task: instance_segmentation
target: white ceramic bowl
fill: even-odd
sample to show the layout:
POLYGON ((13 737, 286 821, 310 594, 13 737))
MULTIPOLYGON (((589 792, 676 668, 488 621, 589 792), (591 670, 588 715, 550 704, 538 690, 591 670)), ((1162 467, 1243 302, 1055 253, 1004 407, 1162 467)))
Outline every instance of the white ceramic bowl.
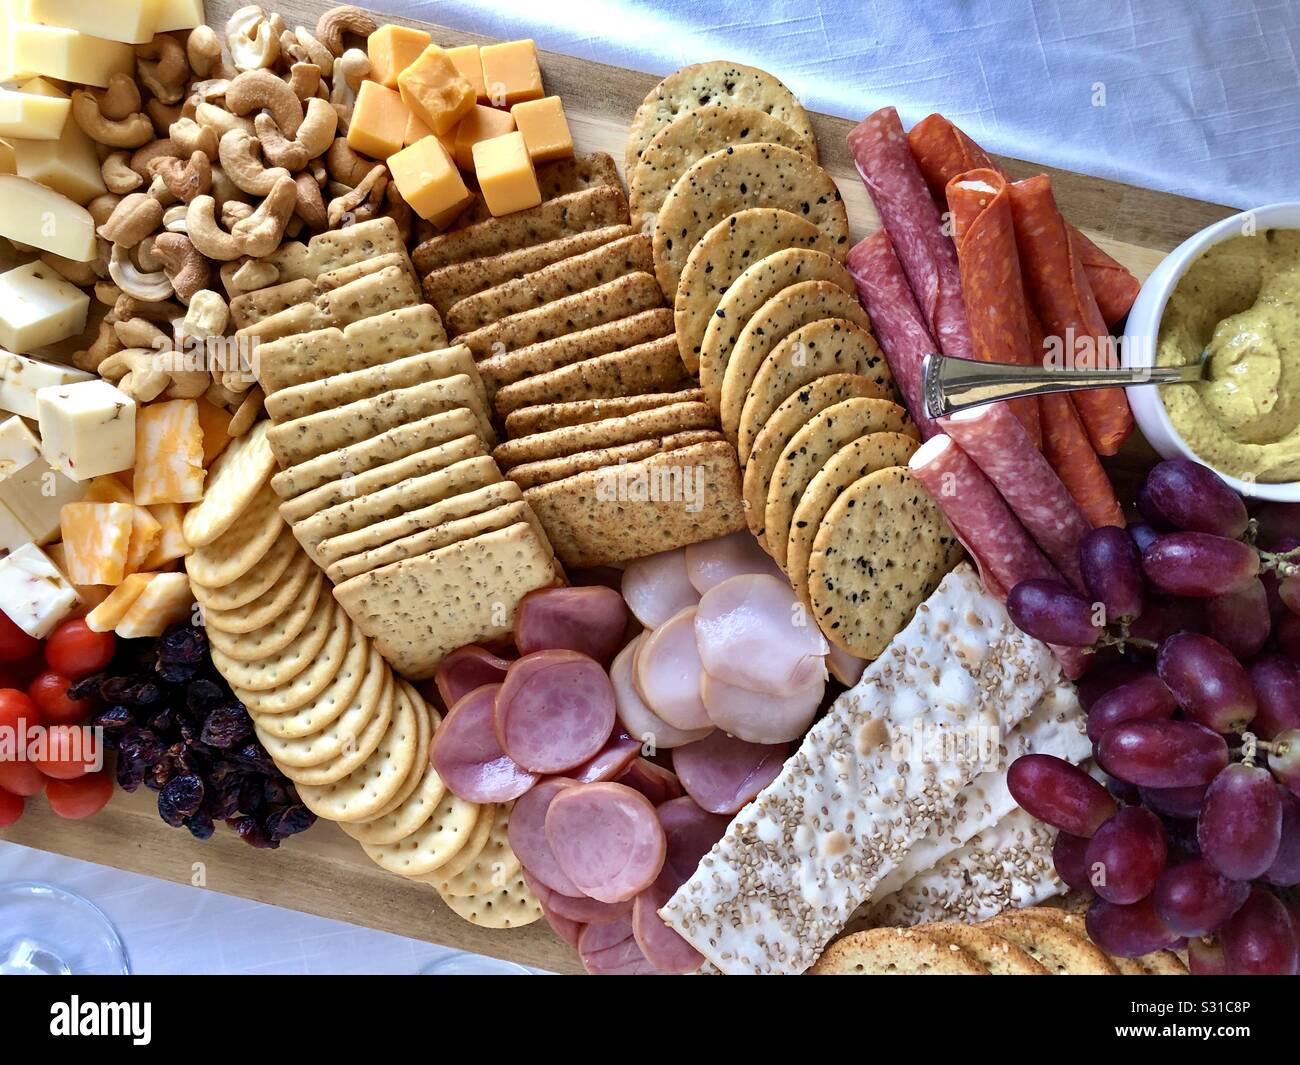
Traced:
MULTIPOLYGON (((1232 215, 1198 232, 1173 250, 1156 268, 1144 283, 1128 315, 1123 347, 1125 365, 1150 366, 1153 362, 1160 323, 1168 298, 1189 266, 1210 246, 1242 234, 1244 224, 1250 219, 1256 233, 1271 228, 1300 229, 1300 202, 1283 202, 1232 215)), ((1202 462, 1173 426, 1156 386, 1133 386, 1127 391, 1138 427, 1157 452, 1165 458, 1183 456, 1202 462)), ((1300 502, 1300 482, 1266 483, 1250 482, 1216 471, 1239 494, 1265 500, 1300 502)))

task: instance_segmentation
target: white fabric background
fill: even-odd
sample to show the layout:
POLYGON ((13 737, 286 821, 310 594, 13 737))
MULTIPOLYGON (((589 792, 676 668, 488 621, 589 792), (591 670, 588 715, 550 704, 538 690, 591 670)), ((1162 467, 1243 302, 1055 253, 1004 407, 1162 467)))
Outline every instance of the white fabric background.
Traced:
MULTIPOLYGON (((368 0, 371 7, 500 37, 532 36, 548 49, 661 74, 686 63, 724 57, 749 62, 775 72, 813 109, 855 118, 886 104, 897 105, 907 126, 935 109, 948 115, 991 151, 1242 207, 1296 197, 1300 157, 1300 5, 1294 0, 760 0, 746 3, 723 0, 368 0), (1093 106, 1102 89, 1105 106, 1093 106)), ((427 944, 0 843, 0 880, 41 879, 79 891, 100 905, 117 925, 138 973, 411 973, 448 952, 427 944)))

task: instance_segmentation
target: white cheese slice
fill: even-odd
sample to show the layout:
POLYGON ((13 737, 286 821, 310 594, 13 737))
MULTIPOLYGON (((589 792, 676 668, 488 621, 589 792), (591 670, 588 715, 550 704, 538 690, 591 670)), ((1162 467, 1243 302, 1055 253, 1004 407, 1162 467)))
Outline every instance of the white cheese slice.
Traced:
POLYGON ((20 417, 13 416, 0 423, 0 481, 9 478, 40 458, 39 440, 20 417))
POLYGON ((98 476, 132 468, 135 456, 135 400, 104 380, 95 379, 76 383, 42 388, 37 392, 39 429, 45 458, 51 466, 77 481, 86 481, 98 476))
POLYGON ((89 303, 89 295, 64 279, 46 264, 38 260, 0 274, 0 346, 16 353, 27 353, 84 332, 89 303))
MULTIPOLYGON (((37 419, 39 415, 38 393, 42 388, 67 385, 95 380, 95 375, 70 366, 11 352, 0 348, 0 409, 28 419, 37 419)), ((0 188, 0 198, 4 194, 0 188)))
POLYGON ((10 510, 27 531, 29 539, 41 545, 58 538, 60 532, 60 512, 64 504, 81 500, 86 492, 86 484, 77 482, 55 470, 41 457, 10 477, 0 481, 0 502, 10 510))
MULTIPOLYGON (((0 174, 0 235, 18 243, 38 248, 80 262, 91 262, 97 257, 98 249, 94 220, 88 211, 64 194, 28 178, 9 174, 0 174)), ((17 162, 17 151, 15 147, 15 166, 17 162)), ((30 145, 42 142, 25 142, 30 145)))
MULTIPOLYGON (((159 18, 164 0, 117 0, 104 4, 83 0, 28 0, 27 18, 43 24, 74 29, 82 33, 112 41, 130 44, 148 43, 158 29, 159 18)), ((168 29, 191 28, 176 26, 168 29)))
POLYGON ((0 609, 23 631, 38 639, 48 636, 56 626, 78 606, 78 597, 72 586, 43 551, 33 544, 25 544, 0 560, 0 609))

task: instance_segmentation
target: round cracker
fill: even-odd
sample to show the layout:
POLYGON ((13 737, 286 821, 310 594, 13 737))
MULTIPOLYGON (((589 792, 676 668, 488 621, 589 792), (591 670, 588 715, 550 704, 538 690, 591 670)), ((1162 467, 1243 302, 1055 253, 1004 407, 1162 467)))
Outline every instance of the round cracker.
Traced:
POLYGON ((841 372, 856 373, 870 380, 880 398, 896 399, 889 368, 875 341, 868 332, 852 322, 839 318, 823 318, 801 327, 781 340, 760 365, 741 410, 737 433, 737 447, 742 465, 746 463, 759 433, 782 402, 802 386, 818 378, 841 372))
POLYGON ((283 576, 294 559, 304 555, 287 524, 261 561, 244 575, 220 588, 210 588, 189 574, 191 587, 196 599, 205 610, 236 610, 258 599, 272 588, 283 576))
POLYGON ((387 669, 387 674, 375 713, 361 732, 344 738, 345 746, 337 758, 321 764, 302 767, 284 766, 282 772, 297 784, 318 786, 337 782, 361 767, 371 756, 383 740, 396 714, 397 706, 396 686, 391 671, 387 669))
POLYGON ((786 570, 796 594, 805 605, 811 606, 807 588, 808 561, 817 532, 828 511, 841 492, 862 477, 885 468, 905 466, 919 445, 916 439, 904 433, 885 432, 865 435, 851 441, 832 455, 807 485, 794 511, 787 543, 786 570))
POLYGON ((961 557, 961 547, 934 500, 905 468, 891 467, 861 478, 839 495, 820 526, 809 561, 809 591, 814 617, 826 638, 843 650, 870 661, 878 657, 961 557))
POLYGON ((213 463, 207 474, 203 498, 188 510, 183 519, 182 528, 187 543, 196 548, 210 544, 232 527, 276 469, 276 463, 267 438, 271 422, 264 420, 256 425, 247 434, 232 441, 213 463))
POLYGON ((413 831, 395 842, 387 844, 362 843, 363 848, 372 861, 386 870, 409 878, 431 873, 455 857, 471 837, 483 807, 459 798, 447 789, 433 812, 413 831))
MULTIPOLYGON (((846 319, 867 331, 871 322, 856 298, 833 283, 822 281, 799 282, 779 292, 760 307, 746 324, 731 352, 721 377, 719 415, 724 431, 733 443, 737 441, 741 414, 752 385, 762 363, 780 342, 801 327, 821 319, 833 318, 846 319)), ((705 388, 706 394, 715 394, 716 382, 705 388)))
POLYGON ((787 247, 774 251, 748 266, 729 286, 718 301, 715 310, 708 318, 698 351, 699 370, 702 383, 707 377, 713 385, 712 399, 716 408, 720 399, 722 373, 736 341, 747 323, 760 307, 779 292, 800 282, 818 280, 830 282, 850 293, 857 291, 852 278, 841 262, 825 251, 806 247, 787 247))
POLYGON ((472 860, 464 864, 453 872, 450 865, 432 875, 443 879, 436 886, 443 896, 467 896, 481 894, 506 886, 519 871, 521 863, 510 847, 507 833, 509 818, 513 803, 499 805, 493 819, 490 834, 484 846, 472 860))
POLYGON ((507 929, 521 927, 534 922, 542 916, 541 906, 525 883, 521 871, 516 873, 508 885, 482 894, 467 896, 443 895, 443 900, 453 912, 475 926, 492 929, 507 929))
POLYGON ((217 629, 230 634, 241 634, 251 632, 275 620, 299 598, 312 576, 319 571, 306 553, 294 552, 288 565, 282 575, 270 588, 243 607, 223 610, 204 607, 204 624, 209 630, 217 629))
POLYGON ((474 863, 487 846, 492 836, 493 830, 499 818, 504 817, 508 819, 509 811, 513 803, 504 804, 485 804, 473 832, 456 856, 433 873, 413 878, 425 883, 437 885, 441 880, 457 876, 474 863))
POLYGON ((322 595, 318 599, 311 619, 295 641, 277 653, 267 657, 249 661, 232 658, 216 647, 211 647, 211 656, 214 664, 232 686, 250 691, 265 691, 286 684, 309 666, 325 644, 330 634, 340 622, 338 618, 343 612, 336 607, 332 595, 322 595))
POLYGON ((698 160, 675 182, 657 217, 653 237, 653 252, 656 275, 667 298, 674 298, 682 271, 695 245, 713 226, 735 212, 754 207, 772 207, 789 211, 817 225, 830 242, 830 252, 842 258, 848 251, 848 220, 841 194, 828 172, 795 150, 774 144, 755 144, 723 149, 698 160))
POLYGON ((382 810, 403 787, 421 754, 419 742, 421 731, 421 715, 400 685, 394 691, 395 709, 392 720, 379 744, 362 765, 340 780, 321 786, 298 783, 297 791, 304 804, 317 815, 337 822, 360 821, 382 810))
POLYGON ((245 705, 264 732, 279 739, 297 739, 321 732, 339 717, 353 701, 367 675, 371 656, 369 641, 355 627, 350 629, 347 653, 341 664, 335 666, 335 674, 319 693, 299 706, 288 710, 267 712, 256 709, 253 699, 245 701, 245 705))
POLYGON ((878 927, 870 930, 852 933, 830 944, 808 972, 812 975, 989 975, 987 969, 959 947, 948 944, 915 928, 878 927))
POLYGON ((642 154, 634 169, 628 171, 629 206, 633 225, 644 232, 646 220, 652 223, 673 184, 694 162, 715 151, 739 144, 772 143, 792 148, 815 162, 817 157, 815 143, 780 118, 752 106, 712 103, 678 114, 656 134, 642 154))
POLYGON ((215 624, 207 625, 210 643, 234 659, 252 661, 276 654, 297 639, 310 620, 320 596, 329 594, 323 574, 319 570, 305 583, 296 599, 289 603, 280 615, 261 627, 250 632, 228 633, 215 624))
POLYGON ((760 69, 726 61, 711 61, 686 66, 667 76, 650 91, 639 106, 629 125, 624 171, 632 173, 641 155, 661 129, 681 113, 713 103, 735 104, 752 107, 780 119, 793 128, 810 143, 816 143, 808 115, 793 93, 774 76, 760 69))
POLYGON ((232 685, 233 689, 248 710, 255 715, 273 715, 289 713, 313 700, 332 683, 353 647, 360 646, 364 654, 369 642, 343 611, 337 610, 334 616, 334 627, 318 655, 297 675, 277 687, 256 691, 232 685))
POLYGON ((1119 969, 1107 955, 1087 937, 1086 932, 1076 931, 1053 920, 1023 915, 1016 911, 1007 911, 983 922, 981 926, 1018 945, 1055 975, 1119 975, 1119 969))
POLYGON ((390 846, 396 844, 417 832, 439 808, 447 794, 445 783, 425 758, 422 762, 423 774, 417 787, 399 806, 376 815, 372 820, 359 824, 345 823, 340 825, 346 833, 359 842, 373 846, 390 846))
POLYGON ((433 733, 441 722, 440 716, 414 687, 404 680, 397 678, 398 690, 412 703, 417 715, 417 750, 422 753, 415 760, 403 784, 386 804, 364 820, 368 821, 386 816, 404 803, 415 791, 423 780, 426 770, 430 768, 429 751, 433 733))
POLYGON ((875 398, 853 398, 831 406, 815 415, 794 434, 777 460, 768 491, 764 517, 765 539, 771 556, 784 568, 790 526, 797 503, 813 477, 834 453, 858 437, 877 432, 902 432, 919 437, 915 426, 904 408, 892 401, 875 398))
POLYGON ((851 398, 878 398, 871 382, 860 375, 841 373, 817 379, 788 397, 777 409, 757 437, 744 470, 742 491, 746 522, 753 535, 766 547, 764 522, 767 494, 778 459, 791 438, 811 418, 826 408, 851 398))
POLYGON ((237 524, 207 546, 196 548, 185 559, 187 572, 192 579, 210 588, 220 588, 238 579, 259 564, 272 548, 286 526, 278 511, 279 500, 268 484, 264 484, 241 515, 237 524))
POLYGON ((955 921, 944 921, 917 926, 919 930, 944 943, 956 945, 988 969, 991 975, 1048 975, 1048 970, 1021 948, 984 927, 968 925, 955 921))

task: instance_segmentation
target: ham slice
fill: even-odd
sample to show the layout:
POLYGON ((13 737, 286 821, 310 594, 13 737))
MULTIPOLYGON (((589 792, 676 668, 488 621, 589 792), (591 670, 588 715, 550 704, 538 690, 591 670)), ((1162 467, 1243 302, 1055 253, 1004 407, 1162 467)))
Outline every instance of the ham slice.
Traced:
POLYGON ((784 579, 784 575, 777 564, 759 545, 756 539, 745 529, 727 536, 687 546, 684 550, 688 579, 696 591, 702 595, 730 577, 747 574, 767 574, 784 579))
MULTIPOLYGON (((673 799, 684 796, 684 791, 676 775, 669 770, 644 758, 638 758, 617 781, 640 792, 656 807, 673 799)), ((714 730, 710 729, 706 734, 714 730)))
POLYGON ((580 652, 607 666, 622 645, 628 621, 627 607, 619 592, 600 585, 538 589, 526 595, 519 604, 514 625, 514 641, 521 655, 548 649, 566 649, 580 652))
POLYGON ((696 607, 688 607, 643 637, 635 655, 633 676, 636 690, 650 710, 667 723, 680 730, 695 730, 711 728, 712 724, 700 698, 700 680, 703 669, 696 637, 696 607))
POLYGON ((545 820, 546 837, 561 869, 582 893, 601 902, 616 903, 630 900, 654 882, 663 867, 666 848, 665 834, 652 805, 640 792, 619 783, 595 783, 562 789, 551 801, 545 820))
POLYGON ((514 800, 529 790, 538 780, 538 776, 523 769, 502 750, 493 727, 495 698, 502 685, 492 684, 476 689, 458 701, 449 712, 435 733, 430 748, 431 763, 451 791, 460 798, 473 803, 500 803, 514 800))
POLYGON ((610 678, 614 689, 618 721, 631 737, 651 750, 670 749, 701 738, 711 730, 712 724, 696 729, 683 730, 670 725, 649 708, 636 690, 633 677, 635 656, 645 634, 641 634, 619 653, 610 669, 610 678))
POLYGON ((528 874, 554 891, 570 897, 582 896, 582 891, 561 871, 545 835, 545 818, 551 802, 562 790, 576 786, 574 781, 557 777, 553 777, 542 781, 518 799, 511 810, 507 828, 507 836, 510 847, 528 874))
POLYGON ((685 551, 681 548, 631 561, 623 571, 622 594, 633 615, 648 629, 656 628, 675 615, 698 602, 699 596, 689 577, 685 551))
POLYGON ((510 659, 503 658, 480 646, 471 644, 453 651, 441 661, 435 674, 434 681, 439 696, 445 708, 451 708, 466 694, 486 684, 500 684, 510 664, 510 659))
POLYGON ((615 700, 612 686, 603 667, 591 657, 571 650, 548 650, 531 653, 513 663, 496 697, 494 728, 502 749, 518 764, 532 773, 553 774, 570 770, 596 756, 608 741, 615 722, 615 700))
POLYGON ((716 814, 734 814, 755 797, 781 773, 788 745, 761 745, 749 743, 716 730, 704 739, 676 749, 673 753, 673 765, 679 779, 689 795, 703 810, 716 814))
POLYGON ((788 695, 774 695, 751 691, 719 680, 706 672, 702 677, 700 690, 701 698, 714 724, 727 733, 753 743, 771 744, 788 742, 800 738, 812 722, 821 704, 826 686, 825 677, 816 680, 807 688, 788 695))

